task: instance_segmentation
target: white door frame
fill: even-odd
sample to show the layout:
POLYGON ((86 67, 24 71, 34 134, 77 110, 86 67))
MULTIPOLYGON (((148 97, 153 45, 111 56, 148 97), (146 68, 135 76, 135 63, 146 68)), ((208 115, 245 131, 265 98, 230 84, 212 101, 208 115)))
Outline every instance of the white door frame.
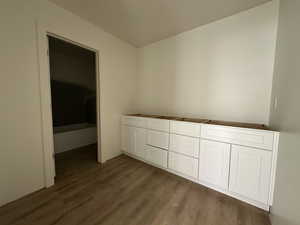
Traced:
POLYGON ((100 119, 101 115, 100 100, 100 78, 99 65, 100 63, 99 50, 95 48, 90 47, 76 40, 76 38, 67 38, 67 35, 58 33, 37 23, 36 25, 37 35, 38 58, 39 70, 40 99, 41 103, 42 132, 42 136, 44 159, 44 181, 45 187, 49 187, 54 185, 55 170, 54 149, 54 140, 53 129, 52 116, 51 97, 50 74, 50 65, 48 53, 48 36, 52 36, 71 43, 93 51, 96 55, 96 76, 97 100, 96 104, 97 110, 97 141, 98 146, 97 157, 98 162, 101 163, 102 158, 101 145, 101 133, 100 126, 101 128, 100 119))

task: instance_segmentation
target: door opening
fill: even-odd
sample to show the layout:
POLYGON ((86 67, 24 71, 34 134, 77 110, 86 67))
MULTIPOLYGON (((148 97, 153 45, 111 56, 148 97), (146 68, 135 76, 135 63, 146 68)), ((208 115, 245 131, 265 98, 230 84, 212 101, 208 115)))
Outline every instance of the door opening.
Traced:
POLYGON ((98 135, 98 103, 97 66, 97 53, 89 49, 62 39, 51 35, 47 35, 48 41, 48 51, 50 72, 51 102, 53 130, 54 153, 56 182, 65 177, 97 165, 98 158, 98 146, 100 146, 98 135))

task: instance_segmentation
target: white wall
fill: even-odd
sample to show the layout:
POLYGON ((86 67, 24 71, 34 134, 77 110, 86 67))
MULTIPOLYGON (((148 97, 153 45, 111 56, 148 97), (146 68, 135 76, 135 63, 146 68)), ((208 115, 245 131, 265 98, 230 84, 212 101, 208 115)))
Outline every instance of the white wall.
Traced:
POLYGON ((282 0, 280 4, 280 8, 278 34, 278 40, 276 52, 276 56, 272 96, 271 117, 270 121, 271 125, 281 131, 280 138, 276 180, 274 198, 274 204, 271 210, 272 225, 300 225, 300 203, 300 180, 299 176, 300 166, 300 106, 299 102, 300 94, 300 65, 299 61, 300 51, 300 32, 299 28, 300 18, 300 1, 294 0, 282 0), (274 108, 275 98, 278 98, 277 109, 274 108))
POLYGON ((104 161, 120 154, 120 115, 129 112, 134 109, 134 97, 136 93, 136 49, 74 15, 44 0, 31 0, 25 1, 12 0, 0 2, 0 21, 1 25, 0 46, 0 96, 1 100, 0 115, 1 120, 0 133, 0 185, 0 206, 41 188, 44 186, 43 156, 42 141, 41 107, 39 87, 39 74, 36 25, 37 21, 51 31, 57 34, 100 50, 100 58, 101 132, 102 160, 104 161))
POLYGON ((0 6, 0 29, 1 29, 0 42, 0 123, 0 205, 18 198, 33 191, 37 190, 43 187, 44 183, 43 158, 42 143, 40 102, 39 93, 39 79, 37 63, 36 35, 35 30, 34 17, 37 11, 37 5, 34 4, 36 0, 22 1, 13 0, 11 1, 1 1, 0 6))
POLYGON ((139 49, 139 76, 138 107, 140 112, 145 113, 180 115, 195 117, 204 117, 212 119, 230 120, 247 122, 268 123, 275 48, 277 23, 277 0, 252 9, 164 40, 139 49))

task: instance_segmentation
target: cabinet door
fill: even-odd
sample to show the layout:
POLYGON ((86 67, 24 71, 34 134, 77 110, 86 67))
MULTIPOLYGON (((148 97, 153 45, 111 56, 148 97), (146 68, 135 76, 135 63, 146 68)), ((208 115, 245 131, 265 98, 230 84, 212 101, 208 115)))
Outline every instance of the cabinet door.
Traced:
POLYGON ((200 161, 199 166, 199 180, 203 181, 223 189, 226 190, 228 189, 229 170, 230 158, 230 144, 223 143, 212 141, 205 140, 201 140, 200 149, 200 158, 199 156, 200 161))
POLYGON ((127 126, 122 126, 121 133, 121 147, 123 151, 128 152, 129 152, 129 127, 127 126))
POLYGON ((230 186, 229 184, 230 191, 241 195, 250 199, 258 201, 268 205, 268 201, 270 182, 271 164, 272 152, 246 147, 232 145, 232 152, 230 174, 230 186))
POLYGON ((146 155, 146 129, 140 128, 135 128, 135 152, 134 150, 135 155, 143 159, 145 159, 146 155))

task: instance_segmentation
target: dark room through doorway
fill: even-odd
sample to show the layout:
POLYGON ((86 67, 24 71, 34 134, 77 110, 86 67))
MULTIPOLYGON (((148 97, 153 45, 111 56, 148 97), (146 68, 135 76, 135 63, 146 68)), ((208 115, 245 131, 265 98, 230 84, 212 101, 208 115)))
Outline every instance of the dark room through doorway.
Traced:
POLYGON ((96 52, 62 39, 52 36, 48 36, 50 73, 51 83, 51 95, 52 113, 55 161, 55 171, 56 175, 55 183, 67 176, 71 176, 74 174, 91 167, 97 166, 98 143, 97 126, 97 81, 96 77, 97 73, 97 57, 96 52))

